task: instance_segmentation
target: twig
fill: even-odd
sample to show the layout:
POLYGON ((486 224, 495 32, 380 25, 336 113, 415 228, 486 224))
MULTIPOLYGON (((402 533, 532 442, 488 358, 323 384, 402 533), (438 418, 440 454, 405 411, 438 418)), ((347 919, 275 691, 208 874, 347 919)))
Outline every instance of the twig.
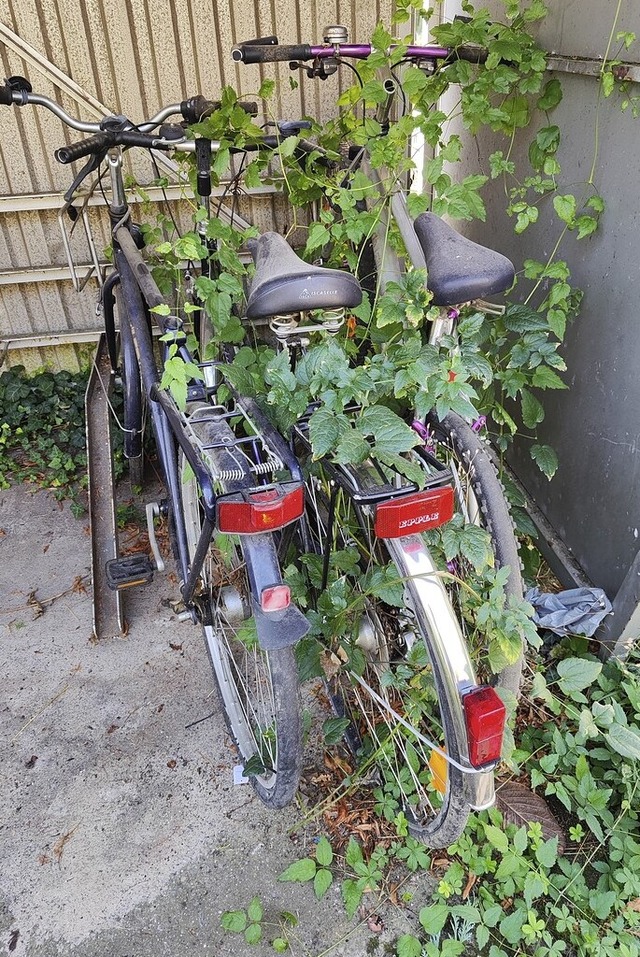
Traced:
POLYGON ((27 604, 13 608, 7 608, 3 610, 2 614, 12 614, 30 609, 34 607, 47 605, 52 603, 70 593, 79 591, 82 583, 90 578, 89 574, 82 576, 77 576, 69 587, 58 594, 47 598, 41 599, 36 598, 37 593, 37 589, 29 593, 27 604))
POLYGON ((49 707, 65 694, 69 689, 69 685, 66 685, 52 698, 38 711, 21 727, 11 739, 9 743, 13 744, 23 731, 28 727, 49 707))

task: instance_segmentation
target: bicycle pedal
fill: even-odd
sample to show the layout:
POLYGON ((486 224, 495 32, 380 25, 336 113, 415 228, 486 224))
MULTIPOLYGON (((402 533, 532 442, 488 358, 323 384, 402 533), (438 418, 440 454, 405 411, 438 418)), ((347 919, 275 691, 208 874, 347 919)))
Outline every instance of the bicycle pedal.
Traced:
POLYGON ((140 585, 145 585, 152 582, 155 568, 148 555, 140 553, 116 559, 109 560, 105 566, 106 579, 108 587, 112 590, 117 591, 140 585))

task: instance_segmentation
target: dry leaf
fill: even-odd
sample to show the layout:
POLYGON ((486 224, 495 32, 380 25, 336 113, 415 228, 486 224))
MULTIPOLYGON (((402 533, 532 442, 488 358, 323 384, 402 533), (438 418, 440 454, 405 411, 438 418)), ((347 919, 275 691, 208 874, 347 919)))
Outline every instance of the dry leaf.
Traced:
POLYGON ((499 786, 496 795, 496 806, 502 812, 505 823, 520 826, 539 822, 542 826, 542 834, 545 841, 558 837, 558 854, 562 855, 565 849, 566 839, 563 829, 546 802, 542 797, 525 786, 516 782, 507 782, 499 786))
POLYGON ((53 847, 53 852, 56 863, 60 863, 66 844, 71 838, 79 826, 78 824, 74 828, 62 835, 53 847))
POLYGON ((33 616, 33 620, 36 620, 44 614, 45 609, 36 596, 36 591, 32 591, 28 596, 27 601, 27 606, 33 609, 34 613, 33 616))
POLYGON ((341 669, 342 663, 335 653, 323 650, 320 656, 320 664, 327 680, 331 680, 341 669))
POLYGON ((467 882, 463 891, 462 896, 463 900, 467 900, 471 891, 478 879, 477 875, 473 873, 470 873, 467 882))
POLYGON ((11 934, 9 940, 8 948, 9 952, 13 952, 16 949, 20 935, 20 930, 16 928, 11 934))
POLYGON ((628 910, 634 911, 636 912, 640 912, 640 898, 636 898, 628 903, 626 906, 628 910))
POLYGON ((380 916, 374 913, 368 916, 367 923, 368 929, 374 933, 380 934, 384 931, 385 927, 384 922, 380 916))

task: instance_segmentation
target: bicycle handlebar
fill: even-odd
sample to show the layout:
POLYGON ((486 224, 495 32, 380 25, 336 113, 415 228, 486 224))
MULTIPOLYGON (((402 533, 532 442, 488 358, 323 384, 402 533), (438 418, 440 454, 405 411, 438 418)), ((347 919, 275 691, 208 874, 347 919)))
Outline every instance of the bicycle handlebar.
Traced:
MULTIPOLYGON (((303 61, 344 57, 354 59, 365 59, 376 49, 370 44, 349 44, 335 43, 317 46, 307 44, 293 45, 280 45, 275 37, 239 43, 232 48, 231 55, 234 61, 249 64, 288 61, 303 61)), ((486 60, 489 51, 479 46, 470 44, 451 49, 435 45, 418 46, 412 45, 406 47, 405 58, 416 60, 454 60, 459 59, 480 63, 486 60)))
MULTIPOLYGON (((199 123, 221 107, 220 101, 212 101, 199 94, 179 103, 167 106, 149 120, 145 121, 132 128, 115 131, 121 134, 127 134, 125 138, 116 141, 123 145, 169 149, 169 144, 163 142, 162 137, 154 137, 147 135, 170 117, 180 115, 187 124, 199 123)), ((32 93, 30 84, 23 77, 14 77, 0 85, 0 105, 21 107, 27 105, 43 106, 56 115, 66 125, 73 129, 99 136, 104 132, 110 137, 114 131, 104 127, 115 117, 105 117, 103 123, 82 121, 69 114, 56 102, 45 96, 32 93)), ((98 141, 92 138, 58 151, 64 156, 68 150, 73 151, 73 159, 78 159, 95 151, 98 141), (84 149, 88 145, 88 152, 84 149)), ((257 103, 248 101, 237 101, 237 105, 250 115, 255 116, 258 111, 257 103)), ((60 159, 61 162, 70 162, 70 159, 60 159)), ((118 118, 126 123, 125 117, 118 118)))
POLYGON ((132 130, 122 130, 101 132, 84 140, 56 150, 54 154, 57 161, 63 164, 68 164, 86 156, 100 153, 112 146, 119 145, 130 147, 136 146, 148 149, 171 149, 175 144, 160 137, 132 130))

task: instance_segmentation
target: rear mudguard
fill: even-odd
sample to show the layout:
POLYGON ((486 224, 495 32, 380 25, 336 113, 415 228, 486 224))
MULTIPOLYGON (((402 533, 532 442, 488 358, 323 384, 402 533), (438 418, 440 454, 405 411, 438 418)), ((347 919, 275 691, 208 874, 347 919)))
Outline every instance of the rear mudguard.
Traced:
POLYGON ((258 642, 263 649, 270 651, 296 644, 309 631, 310 625, 307 619, 295 605, 290 605, 282 611, 264 612, 260 604, 260 596, 265 588, 283 583, 275 543, 271 534, 259 534, 239 537, 248 572, 251 590, 251 608, 256 624, 258 642))

